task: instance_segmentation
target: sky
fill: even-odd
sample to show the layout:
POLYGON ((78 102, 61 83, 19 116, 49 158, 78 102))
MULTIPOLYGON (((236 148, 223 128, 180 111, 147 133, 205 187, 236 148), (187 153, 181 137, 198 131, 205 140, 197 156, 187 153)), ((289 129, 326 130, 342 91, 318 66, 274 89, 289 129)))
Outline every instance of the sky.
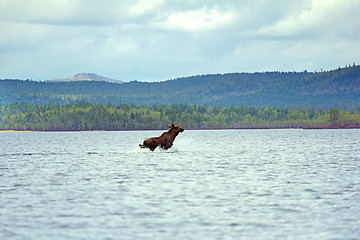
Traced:
POLYGON ((191 0, 0 0, 0 78, 43 80, 68 77, 83 72, 94 73, 123 81, 160 81, 182 77, 206 74, 242 72, 285 71, 314 71, 329 70, 351 64, 360 64, 360 0, 191 0))

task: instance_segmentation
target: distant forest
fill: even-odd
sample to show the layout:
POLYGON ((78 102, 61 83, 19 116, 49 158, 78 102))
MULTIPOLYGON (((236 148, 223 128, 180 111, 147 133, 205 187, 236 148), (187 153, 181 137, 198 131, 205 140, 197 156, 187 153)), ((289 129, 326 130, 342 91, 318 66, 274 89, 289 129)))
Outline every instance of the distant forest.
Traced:
POLYGON ((57 104, 39 105, 32 105, 25 103, 13 103, 4 105, 0 105, 0 130, 28 130, 51 131, 78 130, 121 130, 144 129, 167 129, 167 124, 173 123, 178 124, 188 129, 247 128, 360 128, 360 113, 336 109, 332 109, 328 111, 310 109, 304 110, 294 110, 269 107, 265 108, 246 107, 242 105, 237 107, 233 106, 223 107, 216 106, 176 104, 170 105, 139 106, 132 104, 94 104, 82 101, 83 102, 61 105, 57 104))
POLYGON ((175 104, 218 106, 226 107, 233 106, 257 107, 263 109, 270 107, 277 108, 302 109, 320 109, 329 110, 334 108, 351 111, 360 108, 360 66, 354 65, 323 72, 274 72, 217 74, 194 76, 159 82, 142 82, 134 81, 121 84, 113 83, 80 81, 82 82, 43 82, 27 80, 0 80, 0 104, 4 105, 16 102, 25 102, 32 105, 43 105, 56 104, 60 105, 78 103, 83 101, 95 104, 134 104, 140 106, 170 105, 175 104))

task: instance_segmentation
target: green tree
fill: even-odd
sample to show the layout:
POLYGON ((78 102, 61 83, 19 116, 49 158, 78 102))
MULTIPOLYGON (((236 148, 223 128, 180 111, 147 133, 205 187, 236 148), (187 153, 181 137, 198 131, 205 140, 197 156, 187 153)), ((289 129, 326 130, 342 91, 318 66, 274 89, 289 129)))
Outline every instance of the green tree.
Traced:
POLYGON ((340 115, 340 111, 339 110, 335 108, 336 109, 331 109, 329 112, 330 117, 329 118, 330 123, 334 126, 336 126, 338 124, 340 115))

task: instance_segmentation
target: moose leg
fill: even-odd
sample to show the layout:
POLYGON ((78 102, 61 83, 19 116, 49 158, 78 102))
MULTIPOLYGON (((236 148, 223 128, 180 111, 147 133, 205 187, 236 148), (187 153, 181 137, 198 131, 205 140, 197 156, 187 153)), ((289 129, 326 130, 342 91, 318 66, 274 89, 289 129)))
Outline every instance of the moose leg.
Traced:
POLYGON ((151 151, 154 151, 156 149, 157 145, 157 144, 153 142, 154 143, 149 144, 148 147, 151 151))
POLYGON ((172 147, 173 144, 172 143, 168 143, 164 145, 161 145, 161 148, 165 150, 166 150, 172 147))

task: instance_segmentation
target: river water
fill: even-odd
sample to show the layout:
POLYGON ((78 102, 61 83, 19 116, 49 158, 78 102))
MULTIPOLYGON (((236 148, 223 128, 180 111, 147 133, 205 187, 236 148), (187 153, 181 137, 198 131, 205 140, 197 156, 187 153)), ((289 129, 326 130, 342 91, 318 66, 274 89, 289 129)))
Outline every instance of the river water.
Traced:
POLYGON ((0 239, 299 239, 360 239, 360 130, 230 130, 188 131, 179 134, 172 148, 167 151, 157 149, 153 152, 137 147, 145 138, 159 136, 163 131, 101 132, 50 132, 28 133, 0 133, 0 239))

